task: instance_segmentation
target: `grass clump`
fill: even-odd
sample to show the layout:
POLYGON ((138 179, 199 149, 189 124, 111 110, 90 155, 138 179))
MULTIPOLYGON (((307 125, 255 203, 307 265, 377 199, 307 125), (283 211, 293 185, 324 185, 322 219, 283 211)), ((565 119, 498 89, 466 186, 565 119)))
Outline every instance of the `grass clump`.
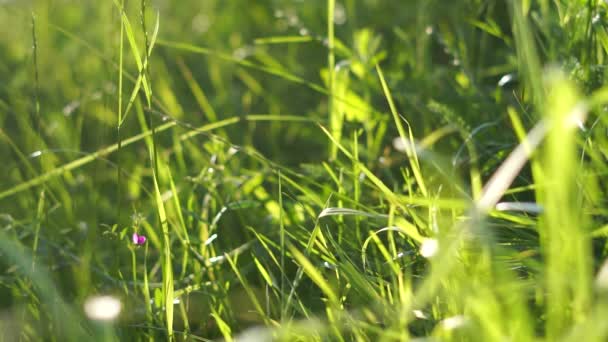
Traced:
POLYGON ((0 337, 5 341, 49 338, 59 340, 333 340, 382 341, 419 339, 446 340, 605 340, 608 332, 604 318, 608 313, 605 185, 607 140, 605 113, 608 100, 604 66, 608 51, 606 3, 597 1, 379 1, 353 0, 317 2, 261 1, 183 1, 176 7, 165 1, 106 1, 72 4, 40 0, 35 2, 0 2, 0 79, 0 155, 4 163, 0 184, 0 337))

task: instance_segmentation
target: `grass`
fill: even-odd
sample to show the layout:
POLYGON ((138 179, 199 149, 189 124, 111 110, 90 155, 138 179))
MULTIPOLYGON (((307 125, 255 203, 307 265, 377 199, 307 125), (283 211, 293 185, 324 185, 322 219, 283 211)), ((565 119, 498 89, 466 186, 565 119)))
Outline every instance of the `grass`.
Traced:
POLYGON ((608 53, 608 5, 599 1, 379 1, 357 0, 303 2, 281 1, 182 1, 178 7, 165 1, 108 0, 75 5, 65 1, 9 1, 0 4, 0 155, 4 165, 0 180, 0 340, 203 340, 311 340, 362 341, 423 340, 604 341, 608 336, 608 296, 606 174, 608 87, 604 86, 608 53), (93 297, 118 299, 120 315, 100 321, 87 310, 93 297), (143 246, 132 243, 132 233, 147 236, 143 246))

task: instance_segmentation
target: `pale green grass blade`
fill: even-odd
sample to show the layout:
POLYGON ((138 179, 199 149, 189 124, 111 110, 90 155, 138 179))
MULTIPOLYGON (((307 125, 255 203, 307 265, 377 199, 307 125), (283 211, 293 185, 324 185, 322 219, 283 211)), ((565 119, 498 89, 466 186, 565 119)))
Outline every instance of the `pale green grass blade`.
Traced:
POLYGON ((526 85, 530 88, 533 102, 538 109, 543 108, 544 104, 544 92, 541 77, 538 76, 542 74, 542 68, 536 45, 535 45, 533 33, 531 29, 527 12, 525 12, 520 1, 512 1, 511 6, 513 21, 513 31, 518 61, 517 65, 526 81, 526 85))
MULTIPOLYGON (((279 244, 280 252, 280 266, 281 272, 285 272, 285 256, 287 253, 286 248, 286 238, 284 222, 283 201, 282 178, 280 170, 278 172, 278 184, 279 214, 279 230, 280 246, 279 244)), ((285 277, 281 277, 280 286, 281 321, 285 320, 286 312, 287 308, 285 304, 285 277)))
POLYGON ((253 41, 256 45, 274 44, 278 44, 301 43, 305 43, 315 41, 314 37, 308 36, 275 36, 271 37, 258 38, 253 41))
MULTIPOLYGON (((450 207, 467 208, 470 203, 456 199, 446 199, 434 200, 409 196, 401 196, 397 195, 391 190, 370 170, 363 164, 359 162, 358 165, 360 169, 367 177, 387 198, 390 202, 402 208, 406 209, 405 204, 417 204, 430 206, 434 204, 437 204, 441 206, 450 207)), ((324 126, 318 125, 321 129, 332 142, 338 146, 339 150, 347 156, 347 157, 355 162, 353 155, 347 149, 334 139, 330 132, 324 126)))
MULTIPOLYGON (((157 18, 149 49, 146 53, 145 58, 142 63, 136 44, 132 35, 132 31, 127 30, 127 36, 131 46, 139 71, 134 87, 127 105, 121 125, 123 124, 134 102, 142 84, 143 84, 144 90, 149 108, 151 105, 151 99, 152 97, 151 88, 146 79, 146 72, 148 67, 149 59, 157 37, 159 26, 160 14, 157 14, 157 18)), ((129 28, 127 20, 126 23, 126 27, 129 28)))
POLYGON ((157 43, 158 45, 172 48, 179 50, 200 54, 213 56, 223 60, 229 61, 238 65, 262 71, 289 81, 306 86, 307 87, 323 94, 329 95, 328 90, 321 86, 315 83, 307 81, 300 77, 285 71, 267 67, 262 65, 259 65, 249 61, 236 58, 229 54, 219 52, 206 48, 196 46, 191 44, 174 42, 159 39, 157 43))
MULTIPOLYGON (((182 246, 190 247, 190 238, 185 219, 184 218, 181 205, 179 198, 179 193, 176 189, 172 174, 170 165, 165 165, 166 170, 169 180, 172 194, 174 210, 178 218, 180 228, 182 229, 182 234, 180 235, 182 246)), ((184 248, 183 254, 182 265, 182 270, 179 278, 184 278, 187 271, 188 259, 190 253, 188 248, 184 248)))
POLYGON ((279 177, 291 186, 292 186, 303 194, 312 201, 315 205, 319 206, 323 206, 324 204, 320 196, 310 189, 306 187, 299 184, 297 180, 287 176, 283 173, 280 173, 279 177))
POLYGON ((527 161, 531 152, 537 148, 545 136, 547 128, 545 122, 541 121, 529 132, 524 141, 515 148, 492 176, 483 189, 482 194, 477 203, 477 208, 484 213, 492 209, 502 197, 512 183, 515 178, 519 173, 527 161))
POLYGON ((178 58, 176 61, 179 69, 183 77, 186 81, 193 95, 202 111, 210 122, 214 122, 218 120, 218 117, 213 107, 210 103, 202 88, 199 85, 194 78, 191 71, 185 64, 181 58, 178 58))
MULTIPOLYGON (((154 139, 154 134, 146 136, 148 147, 155 193, 154 198, 155 199, 156 211, 161 226, 162 240, 162 251, 161 255, 162 265, 162 302, 165 312, 165 325, 169 339, 173 340, 174 298, 174 282, 169 223, 164 203, 160 189, 158 177, 158 168, 156 162, 156 151, 154 139)), ((142 126, 145 133, 150 132, 154 133, 142 122, 142 126)), ((143 111, 139 108, 139 116, 143 117, 143 111)))
POLYGON ((231 329, 229 324, 224 321, 218 313, 214 311, 210 314, 213 318, 217 324, 219 329, 223 336, 226 341, 229 342, 233 341, 232 334, 232 329, 231 329))
POLYGON ((336 293, 314 265, 300 252, 294 247, 290 245, 289 249, 292 254, 297 262, 299 263, 303 270, 327 297, 332 305, 338 305, 338 298, 336 293))
MULTIPOLYGON (((0 192, 0 199, 8 197, 38 185, 43 184, 50 179, 78 168, 91 162, 108 155, 118 150, 119 144, 117 143, 101 149, 87 156, 78 159, 57 168, 51 170, 26 182, 17 185, 4 191, 0 192)), ((235 117, 208 124, 193 129, 189 132, 180 135, 180 140, 187 140, 197 135, 212 131, 220 128, 235 124, 242 120, 238 117, 235 117)), ((273 121, 277 120, 313 122, 315 120, 305 119, 301 119, 297 116, 289 117, 262 115, 252 115, 249 119, 253 121, 273 121)), ((151 131, 147 131, 131 137, 122 141, 121 146, 125 147, 153 135, 151 131)), ((167 130, 176 126, 179 122, 171 121, 156 127, 155 128, 156 134, 167 130)))
MULTIPOLYGON (((114 0, 114 3, 120 12, 121 20, 124 24, 126 36, 130 46, 135 61, 139 70, 139 74, 138 79, 141 78, 143 83, 144 90, 146 94, 150 94, 150 90, 146 79, 146 75, 142 73, 145 67, 142 61, 141 55, 139 51, 133 30, 124 8, 118 3, 118 0, 114 0)), ((127 111, 125 109, 125 117, 127 111)))
POLYGON ((264 311, 262 306, 259 301, 257 296, 250 285, 246 278, 245 278, 241 272, 237 267, 235 262, 230 256, 226 254, 224 256, 230 266, 240 282, 247 294, 249 298, 252 302, 256 311, 264 321, 268 322, 268 318, 264 311))
MULTIPOLYGON (((123 64, 124 46, 125 24, 121 19, 120 24, 119 49, 118 77, 118 111, 117 109, 118 117, 118 126, 117 124, 118 133, 119 145, 120 143, 120 128, 122 121, 122 114, 123 116, 122 108, 123 86, 123 64)), ((119 10, 122 13, 124 6, 124 0, 121 0, 120 4, 118 4, 119 10)), ((120 187, 120 181, 119 184, 120 187)))
POLYGON ((336 208, 332 207, 330 208, 326 208, 318 214, 318 218, 330 216, 342 215, 353 216, 362 216, 376 218, 388 218, 388 216, 386 215, 371 213, 359 210, 352 209, 348 208, 336 208))
POLYGON ((417 153, 414 147, 415 143, 410 124, 406 121, 405 121, 408 127, 408 133, 407 135, 402 123, 402 119, 398 112, 380 66, 377 63, 376 70, 378 75, 386 98, 388 103, 400 136, 405 147, 406 152, 410 162, 411 168, 420 190, 425 197, 429 195, 421 171, 417 153))
MULTIPOLYGON (((120 151, 122 146, 121 123, 122 123, 123 109, 122 101, 123 95, 123 71, 124 37, 124 23, 121 19, 120 24, 119 47, 118 78, 118 87, 117 91, 118 102, 117 115, 118 113, 117 122, 117 137, 118 139, 117 160, 117 217, 119 221, 122 213, 122 191, 123 187, 122 180, 122 168, 120 151)), ((124 0, 121 0, 119 7, 120 12, 124 7, 124 0)), ((135 275, 135 267, 133 271, 135 275)))
MULTIPOLYGON (((225 60, 240 66, 260 71, 280 78, 294 83, 302 85, 316 92, 329 96, 332 92, 328 89, 316 83, 309 81, 286 70, 281 69, 258 64, 253 62, 235 57, 229 54, 215 51, 211 49, 197 46, 187 43, 175 42, 159 39, 157 45, 198 54, 206 55, 215 57, 221 60, 225 60)), ((339 101, 349 105, 358 110, 365 113, 369 112, 370 108, 361 108, 355 103, 344 98, 339 97, 333 94, 334 101, 339 101)))
POLYGON ((591 292, 592 262, 589 236, 586 230, 586 222, 579 202, 577 178, 579 171, 576 140, 577 125, 574 119, 585 120, 586 106, 581 104, 577 89, 556 70, 549 74, 550 89, 546 114, 549 125, 546 148, 544 150, 545 201, 545 209, 543 217, 541 234, 542 238, 541 242, 547 261, 547 333, 549 338, 557 338, 565 332, 565 327, 584 320, 588 317, 592 301, 591 292))
POLYGON ((255 257, 255 255, 251 256, 253 257, 254 263, 260 274, 266 283, 269 287, 275 287, 276 285, 266 268, 259 260, 259 259, 255 257))
POLYGON ((174 298, 174 286, 173 271, 171 251, 171 240, 169 234, 169 226, 163 201, 156 175, 154 174, 153 179, 155 190, 155 196, 158 216, 160 221, 163 237, 162 241, 163 249, 162 257, 163 261, 162 271, 163 269, 163 302, 165 309, 165 321, 169 339, 173 339, 173 316, 174 306, 173 302, 174 298))
MULTIPOLYGON (((334 28, 335 6, 335 0, 327 0, 327 31, 328 53, 327 58, 328 62, 328 89, 329 93, 328 98, 328 113, 331 132, 336 140, 340 141, 342 121, 340 117, 341 115, 335 107, 334 98, 334 94, 336 90, 335 83, 336 75, 335 58, 334 49, 335 41, 334 28)), ((336 146, 332 144, 330 147, 330 159, 335 159, 337 155, 337 150, 336 146)))
POLYGON ((35 229, 34 236, 34 240, 32 248, 32 268, 35 269, 36 258, 37 254, 39 238, 40 230, 42 222, 44 216, 45 200, 45 192, 43 189, 40 193, 38 203, 36 217, 35 229))
POLYGON ((608 225, 604 225, 599 228, 594 229, 591 233, 591 237, 597 238, 596 237, 608 236, 608 225))
MULTIPOLYGON (((118 144, 113 144, 89 155, 78 159, 57 168, 51 170, 26 182, 17 185, 1 192, 0 193, 0 199, 11 196, 35 186, 42 184, 51 179, 78 168, 91 162, 99 158, 104 157, 118 150, 118 144)), ((128 146, 145 138, 151 135, 151 132, 144 132, 124 140, 122 141, 122 147, 128 146)), ((157 133, 171 128, 175 126, 176 122, 169 122, 155 128, 157 133)))

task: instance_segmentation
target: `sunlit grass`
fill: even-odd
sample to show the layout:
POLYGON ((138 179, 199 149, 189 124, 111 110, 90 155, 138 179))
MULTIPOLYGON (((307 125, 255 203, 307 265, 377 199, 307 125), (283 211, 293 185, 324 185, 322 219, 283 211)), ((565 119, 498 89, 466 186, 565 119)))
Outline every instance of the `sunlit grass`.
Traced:
POLYGON ((446 3, 419 1, 183 1, 177 6, 166 1, 109 1, 80 3, 6 1, 0 5, 0 155, 4 164, 0 185, 0 340, 202 340, 292 340, 383 341, 417 339, 494 341, 563 340, 604 341, 608 335, 607 266, 606 151, 608 147, 605 115, 608 91, 604 84, 608 42, 605 2, 489 1, 481 3, 465 0, 446 3))

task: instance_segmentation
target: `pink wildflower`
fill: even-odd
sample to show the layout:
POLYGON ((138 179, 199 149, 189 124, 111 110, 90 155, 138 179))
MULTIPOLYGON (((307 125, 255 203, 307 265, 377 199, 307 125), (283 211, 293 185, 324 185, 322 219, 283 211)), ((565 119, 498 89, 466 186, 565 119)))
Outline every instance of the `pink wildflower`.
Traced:
POLYGON ((135 245, 143 245, 146 241, 146 237, 143 235, 139 235, 136 233, 134 233, 132 237, 132 240, 135 245))

